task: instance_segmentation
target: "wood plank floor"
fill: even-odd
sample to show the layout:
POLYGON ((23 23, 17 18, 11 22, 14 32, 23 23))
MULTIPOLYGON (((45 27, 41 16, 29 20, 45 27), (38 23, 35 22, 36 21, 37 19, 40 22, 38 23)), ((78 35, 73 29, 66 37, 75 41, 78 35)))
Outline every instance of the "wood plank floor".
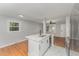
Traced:
POLYGON ((10 46, 8 46, 4 48, 0 48, 0 56, 28 56, 28 41, 24 41, 10 46))
POLYGON ((65 47, 65 38, 63 37, 54 37, 54 45, 62 47, 65 47))

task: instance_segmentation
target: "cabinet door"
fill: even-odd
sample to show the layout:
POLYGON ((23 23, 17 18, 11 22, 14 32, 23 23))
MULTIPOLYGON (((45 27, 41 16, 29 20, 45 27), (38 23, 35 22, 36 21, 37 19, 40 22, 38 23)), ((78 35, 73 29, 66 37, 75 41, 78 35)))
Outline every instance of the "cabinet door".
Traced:
POLYGON ((49 37, 46 38, 41 41, 40 42, 40 54, 43 55, 49 46, 49 37))
POLYGON ((39 48, 38 50, 39 46, 39 43, 35 42, 37 41, 29 40, 28 47, 28 51, 30 56, 39 56, 39 48))
POLYGON ((49 46, 49 37, 46 38, 46 44, 45 42, 46 51, 49 46))
POLYGON ((43 41, 40 41, 39 50, 40 48, 40 55, 43 55, 45 47, 44 44, 45 44, 45 40, 41 40, 43 41))

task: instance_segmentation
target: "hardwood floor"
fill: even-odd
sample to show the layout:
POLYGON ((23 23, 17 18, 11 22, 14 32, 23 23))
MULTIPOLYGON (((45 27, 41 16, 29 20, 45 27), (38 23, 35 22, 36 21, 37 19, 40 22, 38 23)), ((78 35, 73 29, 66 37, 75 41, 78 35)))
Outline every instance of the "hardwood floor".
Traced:
POLYGON ((54 45, 62 47, 65 47, 65 38, 63 37, 54 37, 54 45))
MULTIPOLYGON (((63 37, 54 37, 54 45, 56 46, 65 47, 65 38, 63 37)), ((73 39, 72 41, 71 39, 70 45, 70 49, 74 51, 79 52, 79 40, 77 40, 73 39)))
POLYGON ((28 41, 24 41, 13 45, 2 48, 0 48, 0 56, 28 56, 28 41))

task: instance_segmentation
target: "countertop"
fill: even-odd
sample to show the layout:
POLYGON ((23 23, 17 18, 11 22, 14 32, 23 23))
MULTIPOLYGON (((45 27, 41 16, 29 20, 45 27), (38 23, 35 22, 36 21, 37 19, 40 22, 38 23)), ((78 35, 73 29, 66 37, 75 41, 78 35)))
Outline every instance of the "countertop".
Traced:
POLYGON ((39 36, 41 35, 35 34, 34 35, 30 35, 25 37, 28 41, 29 40, 41 41, 41 40, 46 38, 50 36, 50 34, 45 34, 45 36, 43 37, 39 36))

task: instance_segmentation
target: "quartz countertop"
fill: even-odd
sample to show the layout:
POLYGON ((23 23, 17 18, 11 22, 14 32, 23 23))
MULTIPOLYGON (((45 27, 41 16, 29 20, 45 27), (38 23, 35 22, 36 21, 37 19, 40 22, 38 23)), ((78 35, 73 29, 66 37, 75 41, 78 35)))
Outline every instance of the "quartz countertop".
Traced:
POLYGON ((43 37, 39 36, 41 35, 36 34, 32 35, 31 35, 24 37, 29 40, 41 41, 41 40, 46 38, 50 36, 50 34, 45 34, 45 36, 43 37))

